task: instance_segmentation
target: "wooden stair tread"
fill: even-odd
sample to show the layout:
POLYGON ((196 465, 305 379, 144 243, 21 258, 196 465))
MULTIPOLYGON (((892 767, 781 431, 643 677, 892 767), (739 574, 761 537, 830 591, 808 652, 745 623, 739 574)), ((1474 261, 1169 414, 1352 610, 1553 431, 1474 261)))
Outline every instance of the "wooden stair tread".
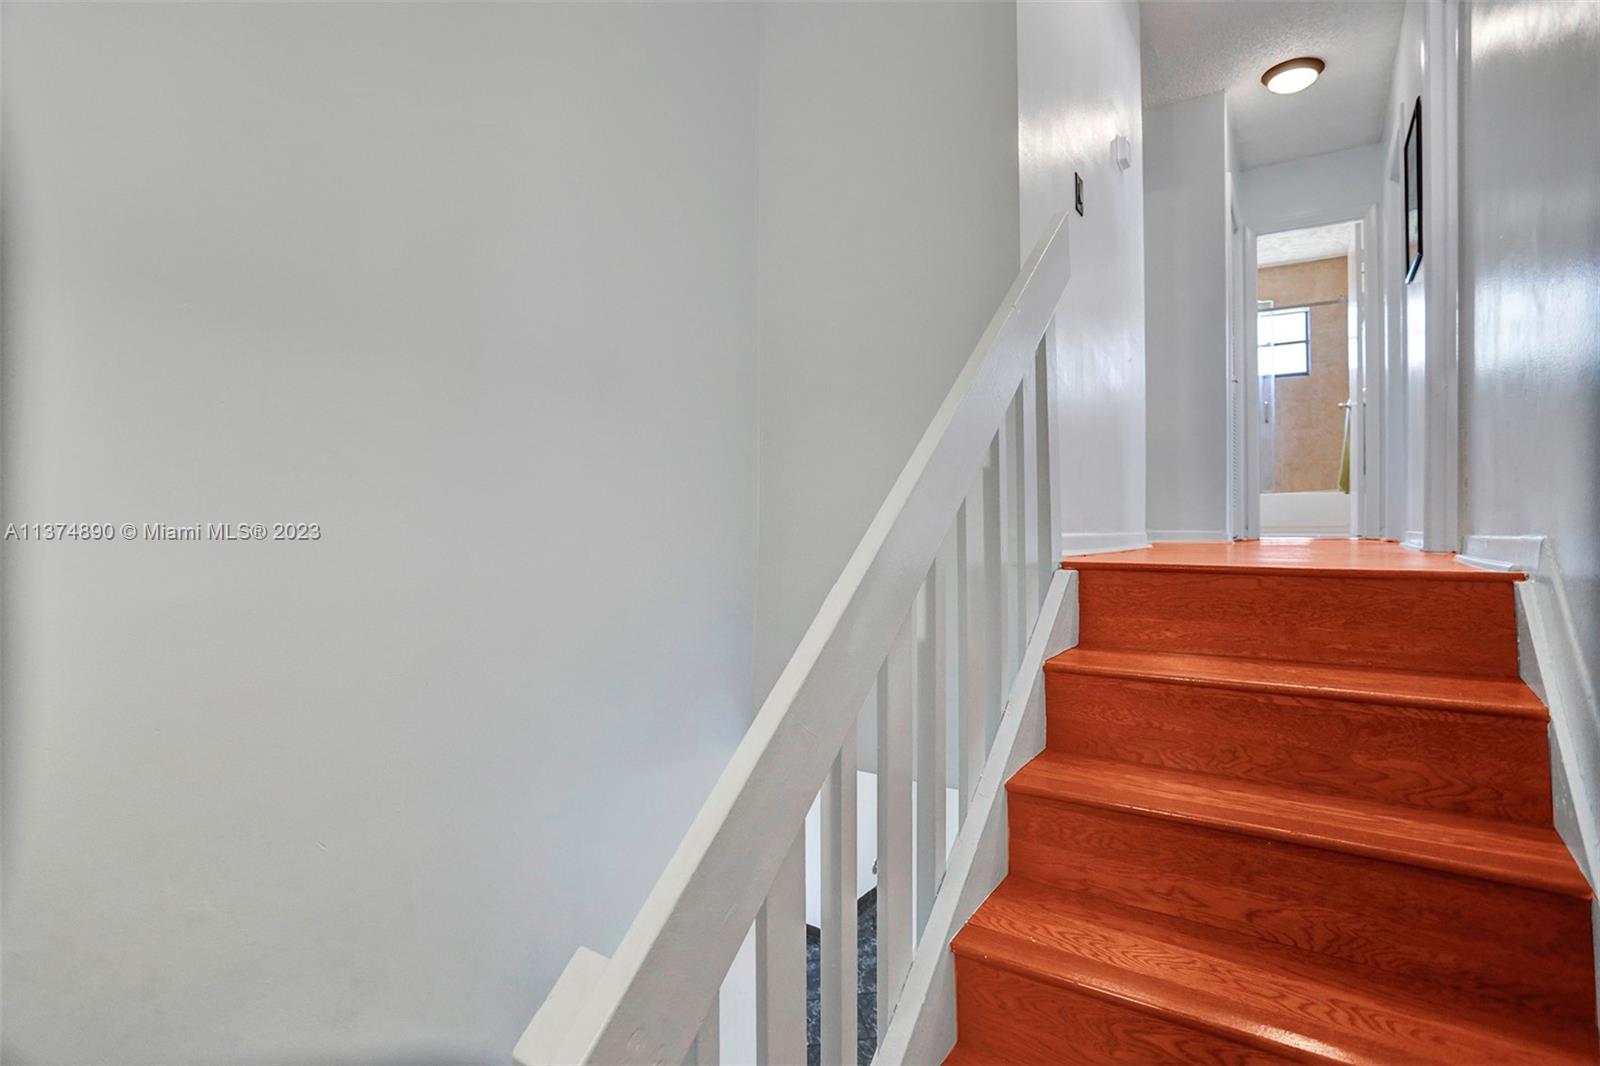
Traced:
POLYGON ((1305 793, 1284 788, 1205 775, 1074 757, 1047 750, 1022 768, 1007 784, 1011 791, 1062 802, 1117 810, 1433 869, 1585 899, 1592 895, 1588 884, 1554 829, 1305 793))
POLYGON ((1172 545, 1065 560, 1078 574, 1078 646, 1045 663, 1046 749, 1008 781, 1009 875, 954 939, 958 1041, 950 1062, 1228 1064, 1269 1066, 1291 1061, 1468 1064, 1598 1063, 1590 887, 1553 827, 1546 708, 1519 676, 1516 583, 1522 575, 1473 568, 1450 556, 1409 551, 1391 542, 1289 540, 1172 545))
POLYGON ((1240 950, 1163 920, 1084 903, 1050 887, 1013 876, 1006 879, 981 907, 951 945, 956 954, 1048 984, 1071 988, 1294 1058, 1334 1062, 1551 1063, 1596 1061, 1591 1033, 1542 1030, 1516 1034, 1388 995, 1376 997, 1346 986, 1278 969, 1240 950))
POLYGON ((1217 571, 1269 575, 1287 572, 1299 576, 1410 578, 1511 584, 1524 578, 1519 572, 1486 570, 1459 562, 1453 555, 1416 552, 1391 542, 1331 539, 1313 542, 1295 538, 1264 538, 1260 541, 1232 542, 1159 543, 1147 548, 1069 557, 1062 562, 1063 569, 1088 570, 1217 571))
POLYGON ((1012 1060, 1000 1057, 988 1051, 976 1051, 959 1043, 943 1061, 944 1066, 1009 1066, 1012 1060))
POLYGON ((1421 673, 1408 671, 1197 654, 1165 653, 1136 650, 1073 648, 1045 662, 1045 671, 1181 683, 1198 686, 1273 693, 1308 698, 1339 699, 1546 720, 1549 712, 1535 694, 1521 680, 1421 673))

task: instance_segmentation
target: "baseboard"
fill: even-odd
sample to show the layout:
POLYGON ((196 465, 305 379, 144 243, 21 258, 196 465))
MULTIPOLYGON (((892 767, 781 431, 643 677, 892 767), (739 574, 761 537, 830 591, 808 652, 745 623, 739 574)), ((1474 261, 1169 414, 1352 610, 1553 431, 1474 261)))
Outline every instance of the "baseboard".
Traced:
POLYGON ((1401 540, 1401 544, 1405 547, 1414 550, 1422 551, 1424 545, 1423 532, 1416 530, 1408 530, 1403 533, 1401 540))
POLYGON ((1351 535, 1348 526, 1302 526, 1280 525, 1269 528, 1263 527, 1262 538, 1283 537, 1306 538, 1347 538, 1351 535))
POLYGON ((1460 560, 1482 568, 1526 573, 1529 577, 1517 586, 1519 661, 1522 678, 1549 707, 1553 799, 1556 826, 1593 886, 1600 872, 1600 730, 1600 702, 1579 642, 1566 589, 1553 544, 1544 535, 1468 536, 1460 560))
POLYGON ((1153 542, 1227 541, 1230 539, 1225 530, 1165 530, 1151 529, 1149 533, 1149 540, 1153 542))
POLYGON ((1078 555, 1145 548, 1150 546, 1150 539, 1142 532, 1127 532, 1123 533, 1068 533, 1060 535, 1060 549, 1063 558, 1078 555))
POLYGON ((1459 561, 1485 569, 1504 571, 1519 571, 1534 575, 1539 571, 1542 552, 1546 538, 1538 535, 1520 535, 1498 536, 1473 535, 1466 538, 1464 549, 1458 556, 1459 561))

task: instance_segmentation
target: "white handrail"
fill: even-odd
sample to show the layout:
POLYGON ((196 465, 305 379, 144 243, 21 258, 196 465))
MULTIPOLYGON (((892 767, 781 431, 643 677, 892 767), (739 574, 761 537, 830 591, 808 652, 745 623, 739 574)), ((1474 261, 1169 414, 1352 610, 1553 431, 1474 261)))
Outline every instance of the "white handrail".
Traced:
POLYGON ((848 736, 885 658, 991 450, 1026 377, 1070 275, 1064 214, 1053 219, 1014 282, 698 815, 612 957, 596 977, 586 968, 583 996, 553 994, 514 1053, 518 1063, 664 1063, 677 1066, 690 1051, 724 976, 792 850, 799 826, 848 736))

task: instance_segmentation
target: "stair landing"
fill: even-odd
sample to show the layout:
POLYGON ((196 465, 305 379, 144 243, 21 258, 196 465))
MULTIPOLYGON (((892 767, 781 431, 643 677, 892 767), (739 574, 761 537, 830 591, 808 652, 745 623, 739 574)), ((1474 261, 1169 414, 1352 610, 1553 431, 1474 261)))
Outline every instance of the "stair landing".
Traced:
POLYGON ((1155 568, 1178 569, 1222 568, 1239 571, 1291 569, 1303 573, 1413 575, 1497 582, 1519 579, 1520 575, 1484 570, 1458 561, 1453 554, 1415 551, 1392 541, 1363 539, 1267 537, 1254 541, 1216 542, 1163 542, 1147 548, 1069 557, 1062 564, 1067 569, 1155 568))

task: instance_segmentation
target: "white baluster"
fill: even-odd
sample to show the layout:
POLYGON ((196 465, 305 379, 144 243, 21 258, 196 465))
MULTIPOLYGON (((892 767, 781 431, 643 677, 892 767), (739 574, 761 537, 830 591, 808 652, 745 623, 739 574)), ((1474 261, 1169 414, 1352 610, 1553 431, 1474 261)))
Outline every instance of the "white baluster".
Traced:
POLYGON ((988 554, 986 547, 988 476, 981 472, 961 508, 959 546, 960 644, 962 688, 959 716, 959 820, 963 823, 986 757, 986 719, 990 693, 995 689, 989 671, 994 643, 991 626, 993 616, 988 603, 988 554))
POLYGON ((823 785, 821 809, 821 863, 822 897, 820 960, 821 1062, 849 1066, 857 1062, 857 978, 856 805, 857 728, 852 725, 823 785))
POLYGON ((1037 422, 1039 433, 1038 454, 1040 497, 1040 531, 1041 579, 1046 590, 1061 561, 1059 497, 1054 480, 1054 463, 1053 446, 1057 436, 1055 428, 1056 412, 1051 400, 1053 386, 1051 372, 1054 348, 1053 325, 1047 329, 1036 356, 1037 386, 1036 390, 1037 422))
POLYGON ((700 1028, 685 1060, 685 1066, 720 1066, 720 995, 714 995, 708 1012, 700 1028))
POLYGON ((912 892, 912 802, 913 710, 917 611, 913 610, 902 625, 879 675, 877 717, 878 762, 876 935, 877 941, 877 997, 879 1028, 885 1027, 910 963, 914 899, 912 892))
POLYGON ((947 736, 951 714, 951 701, 957 691, 956 667, 959 656, 959 606, 956 598, 958 529, 953 528, 935 561, 928 600, 931 687, 919 692, 916 721, 917 751, 917 823, 916 874, 917 908, 916 937, 921 939, 945 865, 946 847, 946 784, 947 736))
POLYGON ((805 832, 801 828, 758 915, 756 926, 756 1004, 757 1061, 760 1066, 788 1066, 806 1061, 806 928, 805 905, 805 832))
POLYGON ((998 596, 994 605, 998 612, 997 626, 1000 639, 999 675, 995 679, 1002 705, 1016 665, 1020 660, 1021 632, 1017 578, 1019 533, 1017 526, 1018 466, 1020 459, 1016 436, 1017 406, 1014 398, 1006 412, 998 434, 999 451, 998 542, 996 546, 998 596))
POLYGON ((1022 589, 1020 631, 1025 642, 1041 602, 1041 585, 1039 527, 1039 483, 1036 361, 1031 360, 1024 374, 1019 412, 1020 457, 1019 476, 1021 512, 1019 545, 1020 551, 1019 565, 1022 589))

